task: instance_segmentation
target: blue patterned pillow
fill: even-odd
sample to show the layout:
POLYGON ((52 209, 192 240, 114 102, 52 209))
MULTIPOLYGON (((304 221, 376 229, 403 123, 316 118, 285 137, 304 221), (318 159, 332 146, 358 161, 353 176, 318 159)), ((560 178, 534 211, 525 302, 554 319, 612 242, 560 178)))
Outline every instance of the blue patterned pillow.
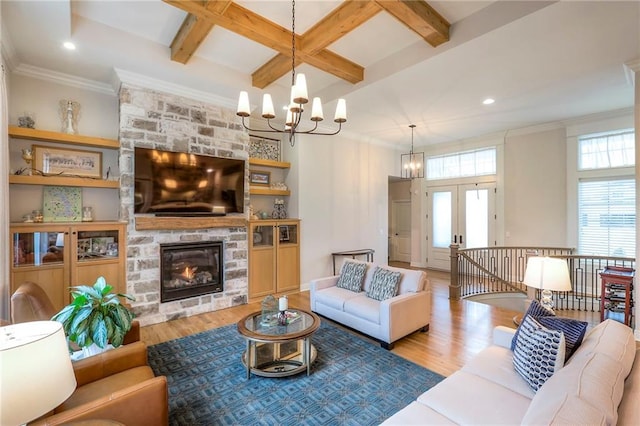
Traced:
POLYGON ((347 261, 344 262, 341 272, 336 285, 337 287, 346 289, 351 291, 358 292, 362 291, 363 284, 367 267, 367 264, 347 261))
POLYGON ((530 316, 526 316, 520 327, 520 332, 515 347, 513 359, 514 368, 533 390, 537 391, 553 374, 564 366, 565 348, 564 333, 560 331, 547 329, 530 316))
MULTIPOLYGON (((555 316, 555 313, 546 308, 540 304, 537 300, 533 300, 530 305, 523 317, 521 324, 522 324, 527 316, 531 316, 536 319, 538 319, 541 317, 551 316, 555 316)), ((514 351, 520 328, 519 326, 512 340, 511 346, 511 350, 514 351)))
POLYGON ((566 345, 565 362, 572 356, 575 351, 581 344, 589 323, 572 319, 552 316, 546 316, 537 318, 538 322, 545 327, 554 330, 562 331, 564 334, 566 345))
POLYGON ((370 287, 366 294, 370 298, 381 301, 394 297, 397 294, 399 281, 402 274, 397 271, 393 271, 382 268, 376 266, 372 279, 370 287))

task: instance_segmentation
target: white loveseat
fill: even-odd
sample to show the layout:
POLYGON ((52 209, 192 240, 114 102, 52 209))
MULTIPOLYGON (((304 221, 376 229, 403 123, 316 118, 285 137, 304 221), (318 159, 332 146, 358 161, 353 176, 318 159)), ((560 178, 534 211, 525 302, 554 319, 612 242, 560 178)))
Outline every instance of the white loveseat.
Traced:
POLYGON ((551 376, 535 393, 513 368, 513 353, 509 346, 516 330, 504 327, 497 327, 494 332, 494 344, 478 354, 461 369, 418 397, 415 401, 385 421, 384 425, 471 424, 493 425, 502 424, 546 425, 555 424, 592 425, 640 425, 640 367, 632 368, 638 355, 632 329, 612 320, 606 320, 587 333, 581 345, 562 368, 551 376))
POLYGON ((339 275, 314 280, 310 281, 310 294, 311 310, 316 313, 361 332, 380 341, 381 345, 387 349, 391 349, 395 341, 418 330, 427 331, 429 326, 431 311, 431 293, 430 284, 424 271, 397 268, 379 265, 383 268, 401 273, 397 295, 386 300, 380 301, 370 298, 366 294, 370 287, 376 264, 354 260, 348 261, 367 264, 363 292, 356 292, 337 287, 339 275))

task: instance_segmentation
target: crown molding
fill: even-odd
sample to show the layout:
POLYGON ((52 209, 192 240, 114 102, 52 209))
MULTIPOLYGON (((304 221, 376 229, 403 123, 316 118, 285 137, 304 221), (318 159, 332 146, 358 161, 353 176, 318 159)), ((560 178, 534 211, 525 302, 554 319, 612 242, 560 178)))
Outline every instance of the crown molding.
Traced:
POLYGON ((111 85, 93 80, 87 79, 73 75, 21 63, 12 70, 14 74, 25 76, 63 85, 96 92, 113 96, 116 94, 112 89, 111 85))
POLYGON ((625 63, 624 66, 625 74, 628 82, 633 86, 635 86, 635 74, 640 72, 640 58, 633 60, 625 63))
POLYGON ((233 109, 235 109, 237 105, 235 100, 227 98, 207 92, 199 90, 157 79, 133 72, 117 68, 114 68, 115 75, 112 81, 112 88, 117 94, 123 84, 154 90, 199 101, 213 104, 233 109))

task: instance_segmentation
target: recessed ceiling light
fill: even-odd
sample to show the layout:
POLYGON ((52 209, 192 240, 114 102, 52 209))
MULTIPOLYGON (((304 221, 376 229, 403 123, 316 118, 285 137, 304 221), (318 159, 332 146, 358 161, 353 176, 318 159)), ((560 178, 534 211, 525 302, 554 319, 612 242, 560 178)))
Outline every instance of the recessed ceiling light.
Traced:
POLYGON ((492 98, 489 98, 485 99, 482 103, 485 105, 490 105, 494 103, 496 101, 492 98))
POLYGON ((75 44, 71 42, 68 41, 63 43, 63 47, 67 49, 68 50, 75 50, 76 48, 75 44))

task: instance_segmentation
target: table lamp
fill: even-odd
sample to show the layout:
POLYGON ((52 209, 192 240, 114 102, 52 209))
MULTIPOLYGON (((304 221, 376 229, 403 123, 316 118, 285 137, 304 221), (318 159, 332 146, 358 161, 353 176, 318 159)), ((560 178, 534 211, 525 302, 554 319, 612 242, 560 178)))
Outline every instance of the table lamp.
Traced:
POLYGON ((553 312, 552 291, 572 291, 567 262, 561 258, 539 257, 530 257, 528 260, 523 283, 530 287, 542 290, 541 295, 541 305, 553 312))
POLYGON ((20 425, 36 419, 50 411, 66 400, 76 389, 76 381, 67 346, 65 335, 61 323, 53 321, 33 321, 0 327, 0 425, 20 425))

